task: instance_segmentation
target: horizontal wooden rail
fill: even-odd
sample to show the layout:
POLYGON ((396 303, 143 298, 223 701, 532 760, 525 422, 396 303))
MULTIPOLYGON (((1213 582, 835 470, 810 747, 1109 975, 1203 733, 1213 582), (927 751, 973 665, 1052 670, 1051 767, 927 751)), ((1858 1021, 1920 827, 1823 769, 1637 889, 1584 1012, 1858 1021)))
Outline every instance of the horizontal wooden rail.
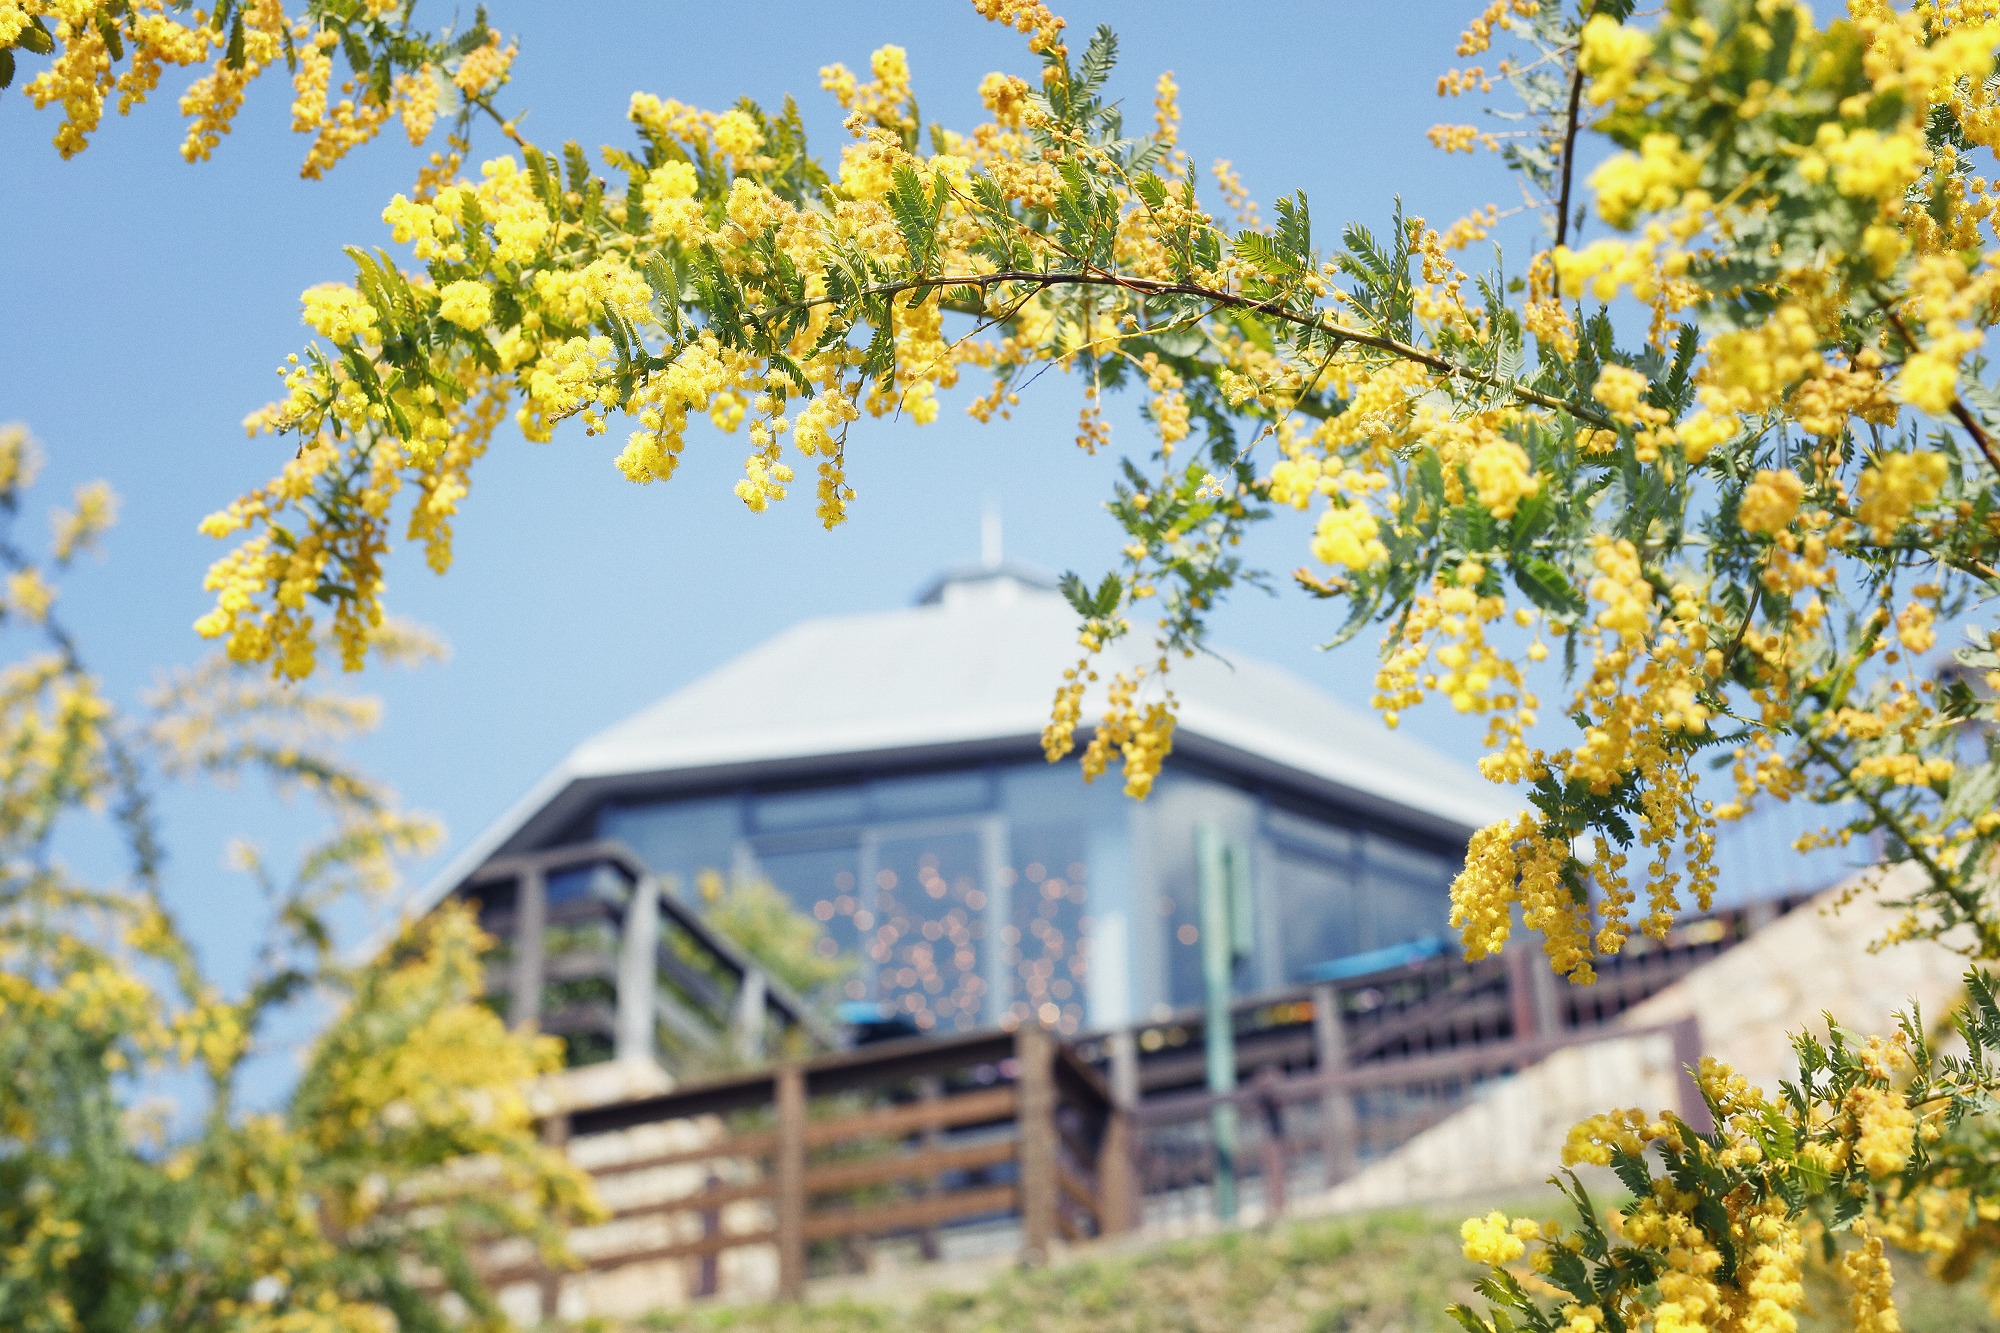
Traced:
MULTIPOLYGON (((1010 1085, 960 1094, 930 1102, 918 1102, 842 1118, 811 1122, 806 1129, 807 1145, 818 1147, 852 1138, 913 1133, 928 1129, 943 1129, 1011 1119, 1015 1109, 1015 1092, 1010 1085)), ((604 1177, 723 1159, 767 1159, 778 1144, 776 1131, 762 1130, 727 1136, 708 1145, 590 1167, 591 1175, 604 1177)))
POLYGON ((691 1212, 715 1210, 733 1203, 770 1198, 773 1186, 767 1179, 747 1183, 721 1186, 666 1200, 651 1201, 613 1210, 613 1217, 618 1220, 691 1212))
POLYGON ((807 1169, 805 1187, 809 1194, 930 1176, 944 1171, 977 1169, 1015 1161, 1018 1151, 1016 1140, 1010 1139, 955 1148, 943 1148, 829 1164, 807 1169))
POLYGON ((1002 1086, 837 1118, 808 1122, 805 1132, 805 1143, 812 1148, 856 1138, 907 1134, 929 1129, 953 1128, 1011 1119, 1016 1112, 1017 1094, 1013 1086, 1002 1086))
POLYGON ((1012 1184, 957 1191, 928 1197, 866 1207, 825 1210, 807 1214, 803 1229, 807 1241, 853 1235, 868 1235, 937 1225, 959 1217, 1015 1210, 1018 1206, 1019 1190, 1012 1184))
POLYGON ((1227 1101, 1248 1109, 1268 1098, 1283 1103, 1305 1102, 1332 1092, 1353 1093, 1395 1088, 1452 1078, 1491 1076, 1525 1068, 1562 1049, 1639 1037, 1666 1035, 1675 1040, 1677 1059, 1687 1047, 1686 1030, 1691 1019, 1629 1028, 1609 1027, 1571 1030, 1549 1036, 1479 1045, 1398 1060, 1285 1078, 1268 1084, 1246 1086, 1227 1094, 1190 1093, 1158 1098, 1131 1108, 1135 1125, 1146 1128, 1203 1120, 1216 1104, 1227 1101))

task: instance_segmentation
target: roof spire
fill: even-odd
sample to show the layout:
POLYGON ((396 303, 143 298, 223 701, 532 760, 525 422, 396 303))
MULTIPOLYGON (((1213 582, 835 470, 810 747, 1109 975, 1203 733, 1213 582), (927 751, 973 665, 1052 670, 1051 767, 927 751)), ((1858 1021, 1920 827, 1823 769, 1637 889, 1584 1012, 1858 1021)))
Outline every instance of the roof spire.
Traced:
POLYGON ((984 568, 990 570, 998 569, 1003 563, 1002 519, 997 502, 989 500, 983 512, 981 526, 981 563, 984 568))

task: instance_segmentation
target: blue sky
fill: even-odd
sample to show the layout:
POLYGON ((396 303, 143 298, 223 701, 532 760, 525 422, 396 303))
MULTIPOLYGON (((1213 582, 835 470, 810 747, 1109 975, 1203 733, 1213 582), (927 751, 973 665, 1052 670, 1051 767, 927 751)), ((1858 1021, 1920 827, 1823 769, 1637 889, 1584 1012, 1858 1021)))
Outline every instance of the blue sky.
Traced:
MULTIPOLYGON (((597 440, 565 428, 550 445, 528 445, 506 427, 477 473, 460 522, 457 567, 441 580, 405 553, 390 568, 392 608, 438 628, 455 646, 452 661, 416 674, 360 681, 388 700, 388 721, 364 756, 415 805, 445 817, 454 847, 475 834, 576 742, 805 616, 898 606, 940 568, 977 557, 981 509, 1000 507, 1010 555, 1058 569, 1102 570, 1116 558, 1117 531, 1102 510, 1116 458, 1083 456, 1071 445, 1077 386, 1049 374, 1010 422, 981 427, 949 407, 935 426, 864 422, 851 440, 850 476, 861 497, 843 531, 820 531, 807 493, 771 514, 749 515, 729 492, 746 449, 741 438, 701 433, 671 485, 633 488, 610 466, 621 432, 597 440)), ((398 133, 360 150, 322 183, 296 179, 305 141, 286 130, 287 83, 264 79, 211 163, 183 164, 172 76, 154 104, 105 125, 85 155, 63 163, 48 144, 57 120, 10 91, 0 102, 0 417, 30 423, 51 457, 41 499, 52 505, 84 478, 109 478, 125 501, 106 559, 70 582, 63 605, 116 692, 129 696, 160 668, 201 655, 189 625, 208 605, 200 577, 220 548, 194 532, 198 519, 274 472, 288 446, 244 437, 239 422, 277 390, 273 368, 304 341, 297 294, 312 283, 351 276, 341 245, 389 243, 379 212, 421 160, 398 133)), ((1483 202, 1518 198, 1497 163, 1441 156, 1423 138, 1432 122, 1466 117, 1435 95, 1468 5, 1240 2, 1061 6, 1076 31, 1108 21, 1124 39, 1115 88, 1143 124, 1158 71, 1173 69, 1183 89, 1184 143, 1199 164, 1229 156, 1262 202, 1303 187, 1324 241, 1348 218, 1382 226, 1399 192, 1407 209, 1445 223, 1483 202)), ((795 93, 824 157, 838 156, 839 114, 816 72, 834 59, 864 70, 871 49, 893 40, 909 49, 923 113, 952 125, 975 122, 977 80, 990 69, 1033 72, 1018 37, 980 21, 968 4, 540 4, 495 0, 493 22, 522 40, 508 103, 529 109, 526 131, 541 142, 629 143, 623 109, 635 89, 719 109, 746 94, 772 106, 795 93)), ((223 839, 239 831, 282 839, 292 821, 258 800, 172 800, 173 896, 198 937, 221 957, 241 951, 251 915, 219 866, 223 839)), ((1366 706, 1373 644, 1318 654, 1330 613, 1297 595, 1250 595, 1217 618, 1217 642, 1282 663, 1348 702, 1366 706)), ((1404 726, 1451 754, 1475 756, 1479 730, 1444 711, 1413 717, 1404 726)), ((1302 521, 1274 524, 1256 553, 1279 572, 1305 560, 1302 521)), ((1141 425, 1121 408, 1113 448, 1145 449, 1141 425)), ((489 134, 474 157, 500 151, 489 134)))

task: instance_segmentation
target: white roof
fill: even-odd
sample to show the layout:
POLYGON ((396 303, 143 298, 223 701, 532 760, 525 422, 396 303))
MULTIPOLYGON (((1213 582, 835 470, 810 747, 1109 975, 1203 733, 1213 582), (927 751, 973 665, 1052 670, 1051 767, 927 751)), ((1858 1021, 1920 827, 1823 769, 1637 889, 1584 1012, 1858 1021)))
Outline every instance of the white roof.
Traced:
MULTIPOLYGON (((515 849, 581 814, 589 802, 612 790, 697 786, 842 761, 940 757, 1039 736, 1063 672, 1080 658, 1077 614, 1044 578, 1011 567, 944 578, 914 608, 806 620, 584 742, 448 865, 424 896, 434 902, 496 852, 515 849)), ((1386 728, 1379 719, 1347 707, 1282 668, 1230 653, 1226 659, 1202 656, 1174 663, 1170 682, 1180 704, 1175 751, 1302 788, 1437 834, 1460 837, 1511 812, 1513 804, 1474 771, 1386 728)), ((1112 670, 1141 659, 1144 642, 1116 644, 1103 663, 1112 670)), ((1086 700, 1085 725, 1101 712, 1102 682, 1086 700)))

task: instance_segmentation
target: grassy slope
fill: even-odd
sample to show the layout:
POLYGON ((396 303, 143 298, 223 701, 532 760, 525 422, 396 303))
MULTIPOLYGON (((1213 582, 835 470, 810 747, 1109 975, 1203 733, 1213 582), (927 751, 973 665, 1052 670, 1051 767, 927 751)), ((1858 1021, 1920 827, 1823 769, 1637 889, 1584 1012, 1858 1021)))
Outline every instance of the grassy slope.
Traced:
MULTIPOLYGON (((678 1333, 1026 1333, 1397 1333, 1457 1329, 1443 1311, 1454 1300, 1471 1300, 1474 1269, 1460 1254, 1456 1230, 1464 1210, 1411 1210, 1299 1223, 1092 1257, 1036 1271, 1009 1272, 974 1292, 933 1292, 916 1303, 869 1303, 846 1299, 795 1306, 722 1307, 655 1316, 644 1327, 678 1333)), ((1913 1271, 1901 1278, 1906 1333, 2000 1330, 1975 1289, 1942 1287, 1913 1271)), ((1814 1280, 1811 1301, 1820 1309, 1800 1320, 1802 1333, 1826 1333, 1849 1327, 1830 1284, 1814 1280)))

